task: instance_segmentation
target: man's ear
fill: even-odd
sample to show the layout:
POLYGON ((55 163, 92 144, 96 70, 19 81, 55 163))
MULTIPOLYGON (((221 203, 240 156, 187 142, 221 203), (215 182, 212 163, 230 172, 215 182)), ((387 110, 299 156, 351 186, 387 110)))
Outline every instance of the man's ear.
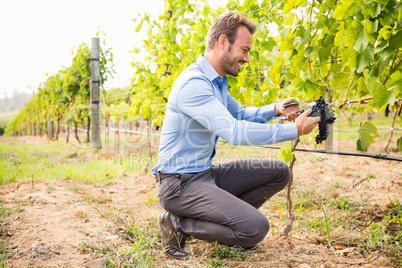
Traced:
POLYGON ((219 37, 218 42, 219 49, 223 49, 228 43, 229 42, 227 36, 225 34, 221 34, 219 37))

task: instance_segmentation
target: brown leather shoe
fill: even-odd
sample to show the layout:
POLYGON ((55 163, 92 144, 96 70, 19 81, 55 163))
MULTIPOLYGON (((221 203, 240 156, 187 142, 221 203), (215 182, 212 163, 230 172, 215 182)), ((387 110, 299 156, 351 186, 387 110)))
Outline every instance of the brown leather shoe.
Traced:
POLYGON ((166 255, 174 259, 182 259, 187 257, 191 255, 189 251, 184 248, 185 240, 185 236, 181 233, 176 231, 170 219, 170 215, 167 211, 158 216, 158 223, 160 227, 162 234, 162 247, 164 251, 165 255, 166 255))

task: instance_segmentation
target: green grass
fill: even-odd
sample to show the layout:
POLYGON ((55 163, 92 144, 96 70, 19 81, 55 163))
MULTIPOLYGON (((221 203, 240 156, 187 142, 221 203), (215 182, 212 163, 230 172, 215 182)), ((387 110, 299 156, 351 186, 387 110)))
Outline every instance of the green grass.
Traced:
MULTIPOLYGON (((398 200, 391 200, 386 209, 381 208, 375 204, 371 204, 370 199, 366 198, 355 199, 348 196, 340 196, 328 198, 323 197, 326 195, 323 191, 331 189, 303 188, 292 194, 293 209, 292 210, 296 217, 291 234, 297 236, 301 234, 311 237, 318 237, 317 242, 326 245, 327 247, 338 246, 353 247, 361 249, 364 254, 367 255, 376 250, 384 250, 388 252, 388 257, 392 260, 395 265, 402 265, 402 203, 398 200)), ((282 191, 271 200, 263 205, 264 209, 268 210, 268 218, 275 223, 271 230, 272 234, 280 234, 287 219, 286 202, 286 194, 282 191)))
MULTIPOLYGON (((17 142, 0 142, 0 165, 5 168, 0 169, 0 184, 5 184, 17 181, 27 182, 33 179, 41 181, 58 180, 72 180, 78 182, 86 182, 90 183, 99 182, 105 183, 117 178, 120 171, 123 170, 127 173, 134 172, 139 172, 143 173, 146 167, 149 175, 152 168, 157 162, 157 146, 152 146, 152 159, 149 155, 149 151, 148 146, 144 145, 134 149, 125 148, 124 144, 120 146, 120 155, 117 154, 117 147, 110 149, 104 148, 98 152, 91 149, 84 145, 77 146, 70 143, 66 144, 63 140, 47 142, 29 143, 25 143, 20 140, 17 142)), ((280 154, 279 150, 262 150, 258 147, 244 146, 233 146, 226 143, 219 143, 218 146, 220 147, 214 160, 214 164, 228 161, 230 159, 238 159, 246 157, 273 158, 280 154)), ((115 144, 113 140, 108 144, 115 144)))
MULTIPOLYGON (((121 170, 125 170, 126 173, 137 171, 143 171, 144 161, 140 163, 142 152, 137 153, 132 153, 133 157, 127 154, 121 164, 114 152, 103 151, 97 152, 91 149, 79 148, 65 143, 61 141, 55 141, 48 143, 43 142, 37 143, 8 142, 10 143, 0 142, 0 174, 0 184, 5 184, 17 181, 27 182, 32 179, 41 181, 66 179, 81 182, 107 182, 116 178, 121 170)), ((153 162, 150 167, 154 164, 153 162)))
POLYGON ((352 211, 362 209, 369 203, 369 200, 366 198, 362 198, 359 203, 347 196, 341 196, 339 197, 330 199, 329 202, 334 208, 342 210, 348 210, 352 211))
POLYGON ((150 224, 146 226, 142 226, 136 223, 132 217, 124 219, 124 232, 126 241, 129 242, 130 246, 125 246, 118 248, 111 245, 103 244, 98 244, 82 242, 80 245, 80 250, 84 253, 92 253, 92 258, 103 257, 107 260, 106 267, 114 267, 122 265, 125 267, 157 267, 154 263, 155 259, 162 256, 162 252, 154 246, 160 243, 159 229, 156 226, 156 219, 151 219, 150 224))
POLYGON ((2 205, 0 205, 0 267, 7 267, 7 260, 12 257, 15 253, 12 249, 12 246, 7 235, 9 231, 8 229, 8 225, 6 222, 7 217, 14 213, 18 213, 22 211, 23 211, 23 209, 19 207, 15 208, 16 209, 11 209, 2 205))

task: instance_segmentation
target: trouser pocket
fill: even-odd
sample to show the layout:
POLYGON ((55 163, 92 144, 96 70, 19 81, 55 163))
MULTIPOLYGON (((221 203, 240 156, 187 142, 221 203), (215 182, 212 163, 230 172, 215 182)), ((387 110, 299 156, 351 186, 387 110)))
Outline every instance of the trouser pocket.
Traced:
POLYGON ((169 205, 172 201, 173 200, 179 197, 180 197, 180 174, 178 174, 173 176, 162 179, 162 181, 157 183, 156 185, 156 189, 159 202, 164 209, 169 211, 168 209, 169 205))

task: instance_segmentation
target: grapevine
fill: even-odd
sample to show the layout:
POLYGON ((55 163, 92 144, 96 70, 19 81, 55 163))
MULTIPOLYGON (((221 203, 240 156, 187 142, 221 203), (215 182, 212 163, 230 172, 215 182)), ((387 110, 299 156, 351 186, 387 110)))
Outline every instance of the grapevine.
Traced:
POLYGON ((325 103, 325 99, 320 96, 320 97, 311 108, 312 110, 311 115, 310 113, 309 117, 315 117, 319 116, 320 120, 318 124, 319 132, 317 136, 315 137, 316 143, 316 144, 320 144, 321 143, 327 139, 330 132, 329 131, 329 126, 335 122, 336 118, 334 114, 334 113, 329 107, 327 103, 325 103))
MULTIPOLYGON (((339 107, 343 113, 348 109, 353 109, 353 113, 377 112, 383 114, 388 110, 395 110, 402 96, 402 2, 394 0, 380 1, 326 0, 322 1, 228 0, 227 6, 214 9, 203 1, 175 0, 165 0, 165 12, 156 19, 147 14, 139 15, 136 21, 135 31, 140 31, 147 26, 148 30, 144 45, 133 49, 133 53, 146 53, 144 60, 133 61, 134 72, 128 92, 134 92, 128 102, 127 115, 129 120, 145 119, 157 126, 162 124, 169 93, 177 76, 205 50, 205 39, 212 21, 226 10, 246 13, 250 19, 258 23, 259 28, 253 37, 253 48, 250 54, 250 61, 236 77, 229 76, 229 92, 242 105, 260 107, 291 96, 300 99, 316 99, 323 94, 341 103, 339 107), (373 100, 363 107, 350 107, 348 99, 373 100), (277 26, 278 32, 270 30, 269 25, 277 26)), ((81 46, 73 60, 73 64, 51 77, 38 88, 38 92, 29 104, 8 125, 6 133, 10 135, 35 128, 41 133, 48 121, 64 121, 68 124, 83 123, 88 119, 88 109, 80 109, 80 113, 70 117, 68 111, 76 110, 89 102, 88 63, 88 47, 81 46)), ((356 150, 366 151, 373 142, 376 128, 371 122, 356 124, 358 132, 356 150)), ((101 68, 101 81, 105 81, 110 69, 105 64, 112 55, 107 49, 102 55, 101 68)), ((402 137, 400 137, 396 148, 402 148, 402 137)), ((317 143, 329 137, 319 135, 317 143)), ((325 125, 321 126, 323 133, 327 132, 325 125)), ((113 103, 118 105, 120 101, 113 99, 113 103)))

